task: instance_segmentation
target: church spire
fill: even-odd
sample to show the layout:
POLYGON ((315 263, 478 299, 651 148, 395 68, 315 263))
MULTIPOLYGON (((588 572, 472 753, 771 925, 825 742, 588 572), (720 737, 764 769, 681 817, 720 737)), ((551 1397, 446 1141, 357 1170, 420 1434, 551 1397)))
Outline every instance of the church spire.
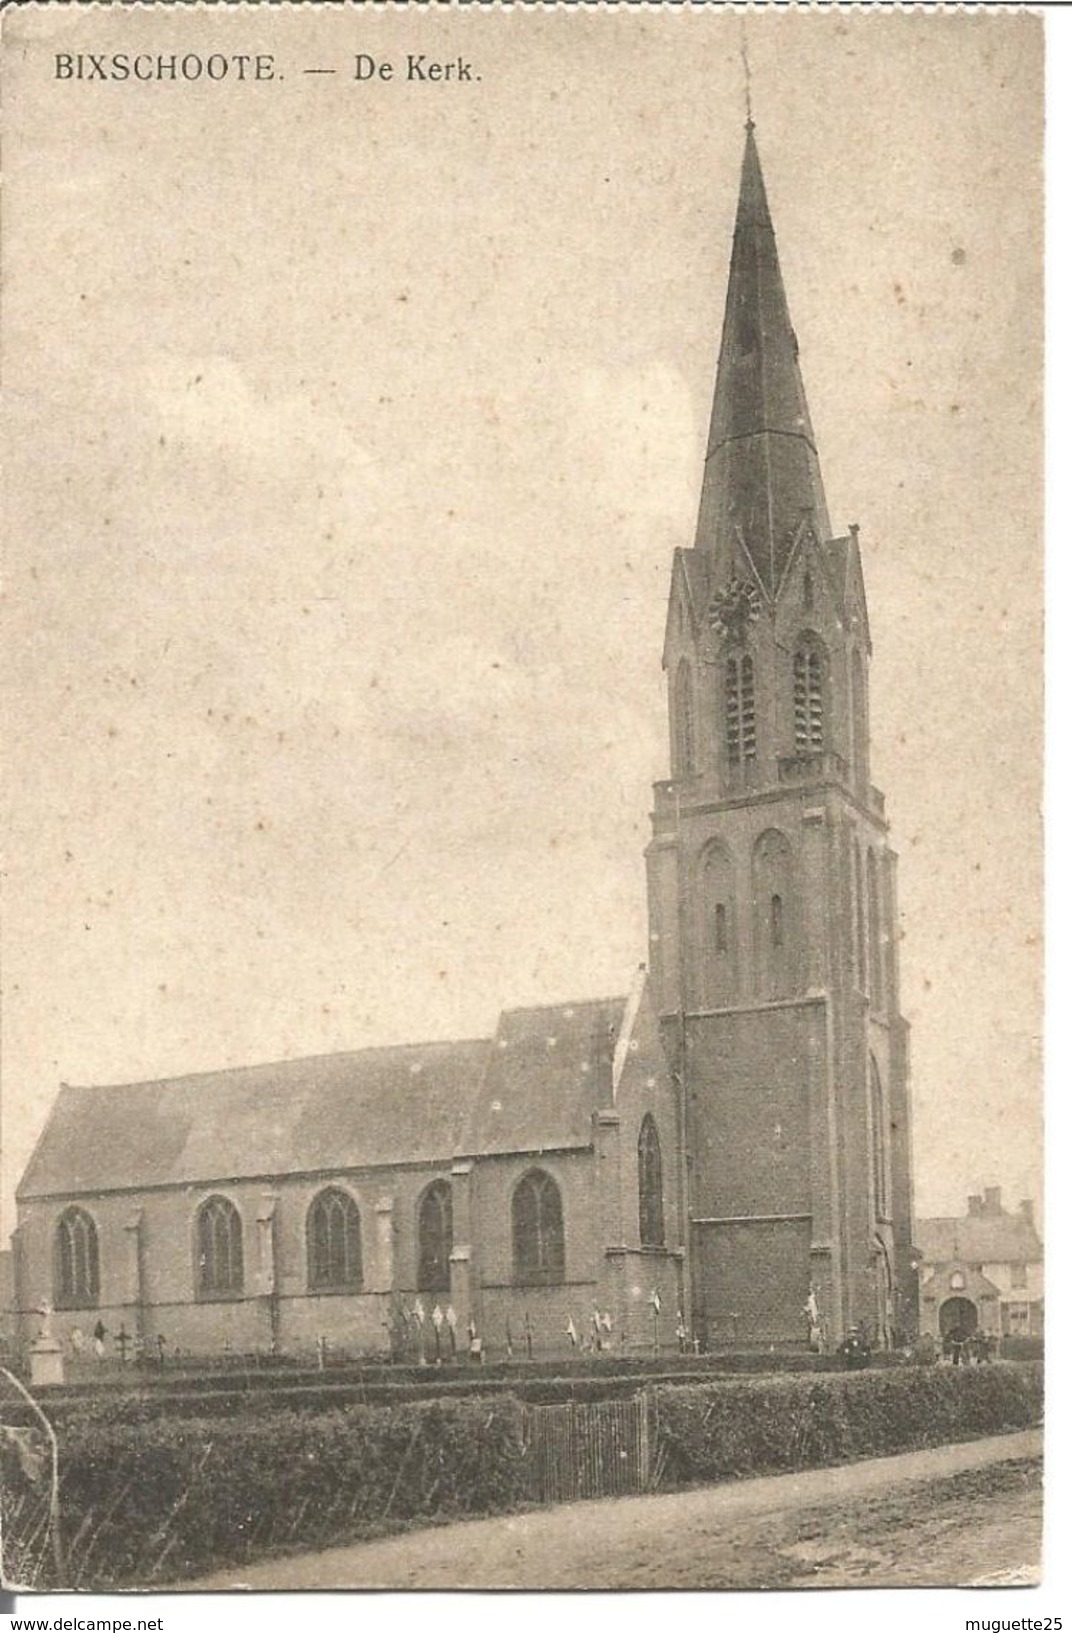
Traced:
POLYGON ((802 523, 810 519, 819 538, 826 540, 830 531, 814 437, 808 412, 754 132, 752 117, 748 119, 722 338, 706 458, 696 548, 725 558, 742 538, 768 592, 774 595, 802 523))

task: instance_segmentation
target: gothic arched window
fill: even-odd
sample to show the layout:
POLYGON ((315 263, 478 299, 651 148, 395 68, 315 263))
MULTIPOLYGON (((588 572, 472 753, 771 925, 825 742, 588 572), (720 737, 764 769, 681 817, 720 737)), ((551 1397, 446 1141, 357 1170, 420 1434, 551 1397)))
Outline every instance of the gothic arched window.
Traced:
POLYGON ((59 1308, 78 1308, 95 1307, 99 1300, 99 1252, 96 1226, 90 1215, 80 1207, 70 1207, 61 1215, 56 1227, 54 1265, 54 1303, 59 1308))
POLYGON ((565 1278, 565 1245, 561 1198, 558 1186, 549 1174, 541 1170, 532 1170, 521 1179, 515 1189, 512 1201, 512 1219, 514 1280, 523 1284, 560 1284, 565 1278))
POLYGON ((754 666, 752 657, 747 654, 727 658, 725 669, 725 708, 726 750, 729 763, 734 766, 756 757, 756 728, 754 666))
POLYGON ((796 750, 802 754, 822 751, 824 736, 824 704, 823 691, 824 665, 821 651, 814 639, 809 637, 798 645, 793 662, 794 739, 796 750))
POLYGON ((649 1114, 643 1118, 638 1143, 638 1164, 640 1243, 646 1247, 664 1247, 665 1235, 661 1146, 653 1117, 649 1114))
POLYGON ((870 1062, 870 1102, 872 1141, 872 1177, 875 1213, 878 1219, 888 1218, 887 1171, 887 1132, 882 1085, 877 1063, 872 1055, 870 1062))
POLYGON ((306 1223, 308 1270, 308 1285, 311 1291, 359 1291, 363 1280, 360 1214, 357 1205, 349 1194, 337 1187, 328 1187, 315 1197, 309 1207, 306 1223))
POLYGON ((452 1193, 450 1184, 445 1181, 437 1181, 425 1191, 420 1203, 418 1219, 418 1290, 431 1292, 450 1291, 450 1258, 453 1246, 452 1193))
POLYGON ((674 712, 674 776, 690 777, 695 769, 695 715, 692 671, 687 661, 682 659, 678 667, 675 683, 674 712))
POLYGON ((215 1195, 203 1203, 198 1211, 196 1223, 196 1284, 198 1296, 204 1298, 228 1297, 241 1294, 244 1285, 242 1221, 237 1209, 228 1199, 215 1195))

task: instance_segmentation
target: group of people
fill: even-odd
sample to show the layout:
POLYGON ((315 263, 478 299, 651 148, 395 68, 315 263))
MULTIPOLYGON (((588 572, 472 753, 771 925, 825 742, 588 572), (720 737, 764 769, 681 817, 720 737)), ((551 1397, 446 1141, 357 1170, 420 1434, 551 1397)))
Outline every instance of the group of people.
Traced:
POLYGON ((995 1339, 986 1333, 979 1331, 968 1333, 959 1328, 953 1328, 943 1336, 942 1349, 943 1356, 954 1366, 972 1364, 988 1364, 993 1358, 996 1345, 995 1339))

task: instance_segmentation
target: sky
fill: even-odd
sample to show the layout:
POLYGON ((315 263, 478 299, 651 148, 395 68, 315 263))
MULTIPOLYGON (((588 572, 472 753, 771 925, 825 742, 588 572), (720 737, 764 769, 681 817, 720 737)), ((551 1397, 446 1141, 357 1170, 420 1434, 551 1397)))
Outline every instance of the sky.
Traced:
POLYGON ((644 864, 652 786, 668 769, 661 642, 673 549, 692 543, 743 140, 743 27, 761 155, 834 530, 860 523, 872 635, 872 776, 885 793, 900 865, 902 1005, 911 1026, 917 1212, 961 1212, 968 1191, 1000 1183, 1009 1201, 1040 1196, 1042 143, 1042 25, 1023 14, 735 14, 707 11, 123 11, 24 7, 5 13, 3 314, 7 595, 0 653, 4 788, 3 1232, 14 1223, 12 1191, 60 1082, 119 1083, 392 1041, 489 1035, 501 1007, 625 991, 646 947, 644 864), (56 81, 55 51, 274 52, 271 84, 145 85, 56 81), (409 51, 474 63, 471 84, 406 84, 409 51), (401 65, 394 81, 354 82, 357 52, 401 65))

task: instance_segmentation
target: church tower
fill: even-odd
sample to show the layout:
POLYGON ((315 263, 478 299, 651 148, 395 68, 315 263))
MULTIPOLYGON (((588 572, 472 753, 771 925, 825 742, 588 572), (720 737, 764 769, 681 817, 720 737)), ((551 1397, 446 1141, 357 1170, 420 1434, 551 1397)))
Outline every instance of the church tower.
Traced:
POLYGON ((671 780, 656 784, 648 863, 652 982, 666 1046, 680 1086, 689 1320, 710 1346, 807 1340, 809 1307, 817 1309, 825 1343, 837 1343, 851 1324, 863 1323, 877 1348, 915 1326, 906 1023, 900 1015, 895 867, 882 795, 870 783, 868 685, 871 647, 857 528, 833 537, 753 128, 749 119, 695 544, 674 557, 663 660, 668 677, 671 780))

